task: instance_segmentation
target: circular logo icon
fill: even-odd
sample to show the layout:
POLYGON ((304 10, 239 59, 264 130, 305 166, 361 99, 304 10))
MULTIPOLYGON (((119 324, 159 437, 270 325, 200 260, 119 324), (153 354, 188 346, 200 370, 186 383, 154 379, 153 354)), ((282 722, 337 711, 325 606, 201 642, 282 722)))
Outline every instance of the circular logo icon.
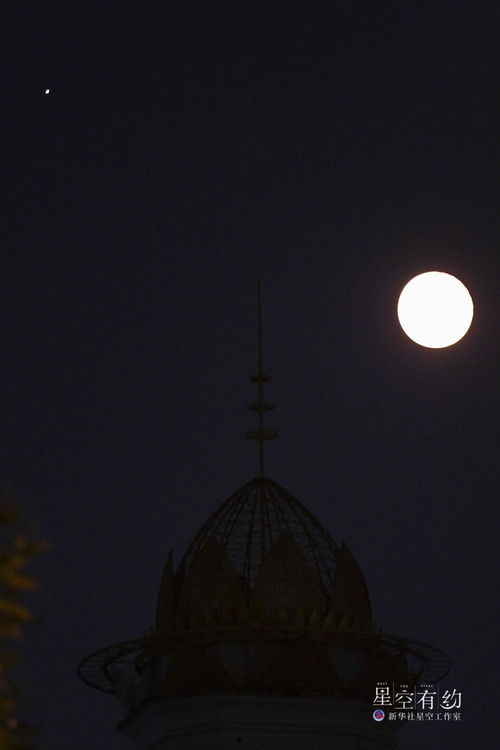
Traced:
POLYGON ((373 718, 377 721, 381 721, 385 718, 385 714, 383 710, 379 709, 376 709, 373 713, 373 718))

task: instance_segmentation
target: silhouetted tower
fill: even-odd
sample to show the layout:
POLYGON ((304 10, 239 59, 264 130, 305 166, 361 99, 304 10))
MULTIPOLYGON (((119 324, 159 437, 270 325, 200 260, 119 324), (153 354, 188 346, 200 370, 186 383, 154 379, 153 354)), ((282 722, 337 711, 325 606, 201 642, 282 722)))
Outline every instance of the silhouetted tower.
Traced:
POLYGON ((224 750, 241 746, 242 750, 372 750, 395 747, 393 722, 375 722, 372 717, 376 683, 382 681, 407 684, 432 683, 443 677, 449 669, 449 658, 439 649, 385 634, 374 623, 365 579, 346 544, 337 545, 319 521, 285 489, 264 475, 264 443, 278 434, 264 427, 264 414, 274 406, 264 400, 264 385, 271 377, 263 372, 259 293, 259 337, 257 374, 251 377, 258 387, 258 399, 248 407, 258 414, 258 429, 247 433, 259 446, 259 475, 240 488, 215 511, 197 533, 175 571, 170 552, 160 588, 154 628, 149 636, 110 646, 86 657, 79 666, 79 675, 86 683, 118 697, 126 713, 118 728, 144 750, 224 750))

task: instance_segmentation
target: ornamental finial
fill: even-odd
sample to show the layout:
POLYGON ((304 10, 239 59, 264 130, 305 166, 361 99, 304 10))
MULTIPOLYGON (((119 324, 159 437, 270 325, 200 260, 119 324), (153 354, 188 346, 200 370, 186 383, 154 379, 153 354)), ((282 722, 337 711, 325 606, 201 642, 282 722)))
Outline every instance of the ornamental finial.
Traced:
POLYGON ((264 426, 264 413, 273 409, 275 404, 264 401, 264 383, 270 380, 271 376, 263 371, 262 356, 262 315, 261 292, 261 283, 259 277, 258 282, 258 355, 257 372, 249 378, 257 384, 257 401, 248 404, 248 409, 258 413, 258 430, 250 430, 245 433, 247 438, 257 441, 259 446, 259 477, 264 478, 264 447, 265 441, 276 438, 279 434, 274 430, 266 430, 264 426))

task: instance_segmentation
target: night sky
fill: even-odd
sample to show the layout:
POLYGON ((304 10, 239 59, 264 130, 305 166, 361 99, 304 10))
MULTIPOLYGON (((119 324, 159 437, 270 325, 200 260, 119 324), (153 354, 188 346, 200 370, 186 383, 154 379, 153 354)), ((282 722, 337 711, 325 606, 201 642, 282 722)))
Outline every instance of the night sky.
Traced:
POLYGON ((315 2, 92 0, 85 2, 4 0, 3 13, 0 317, 2 436, 0 475, 52 546, 33 567, 44 588, 28 600, 43 623, 30 629, 22 646, 22 718, 42 727, 37 748, 51 750, 133 747, 114 730, 122 712, 117 701, 80 683, 75 668, 83 655, 112 643, 143 635, 152 625, 162 568, 171 546, 177 563, 195 532, 217 506, 257 472, 257 449, 243 435, 256 421, 245 405, 256 398, 249 376, 256 368, 256 284, 260 272, 263 287, 264 365, 274 375, 265 395, 277 403, 267 422, 281 434, 267 452, 268 475, 293 493, 322 521, 338 544, 345 539, 366 576, 375 616, 386 632, 434 644, 451 655, 453 669, 441 685, 462 691, 462 723, 411 725, 398 735, 402 750, 458 750, 493 746, 497 735, 498 613, 500 298, 500 9, 497 2, 315 2), (450 349, 429 350, 410 342, 395 317, 399 291, 413 275, 437 269, 457 275, 471 291, 476 311, 470 333, 450 349))

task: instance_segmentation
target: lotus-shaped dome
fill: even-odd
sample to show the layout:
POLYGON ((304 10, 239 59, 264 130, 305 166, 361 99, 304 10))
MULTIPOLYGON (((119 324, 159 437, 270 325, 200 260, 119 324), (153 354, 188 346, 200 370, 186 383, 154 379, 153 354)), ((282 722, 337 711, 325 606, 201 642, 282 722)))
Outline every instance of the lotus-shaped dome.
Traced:
POLYGON ((337 546, 320 522, 291 494, 268 478, 255 478, 238 490, 214 512, 193 539, 175 572, 170 552, 158 596, 155 626, 147 636, 107 647, 87 656, 79 666, 79 675, 90 685, 117 695, 129 713, 146 700, 157 696, 170 697, 220 691, 317 694, 372 700, 377 679, 414 684, 423 678, 429 682, 440 678, 449 668, 449 658, 437 649, 382 633, 373 623, 369 598, 363 575, 345 543, 337 546))
POLYGON ((327 624, 332 628, 363 630, 371 628, 371 612, 368 594, 362 574, 346 546, 338 547, 320 522, 291 494, 270 479, 256 478, 244 485, 219 507, 197 533, 174 574, 171 555, 167 563, 159 596, 156 620, 156 633, 184 630, 197 630, 226 625, 298 626, 327 624))

